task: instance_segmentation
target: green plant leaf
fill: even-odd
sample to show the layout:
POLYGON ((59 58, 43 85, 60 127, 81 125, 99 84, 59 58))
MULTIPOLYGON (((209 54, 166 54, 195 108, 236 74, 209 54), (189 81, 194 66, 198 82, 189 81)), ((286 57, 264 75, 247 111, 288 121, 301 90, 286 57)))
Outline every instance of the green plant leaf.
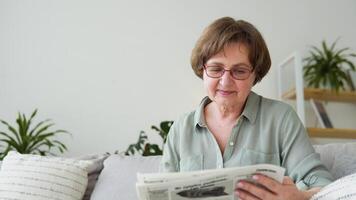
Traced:
POLYGON ((148 138, 145 132, 143 131, 141 131, 138 139, 136 143, 134 144, 130 144, 126 151, 125 150, 125 155, 133 155, 137 152, 138 153, 142 153, 144 150, 144 145, 146 142, 148 138))
POLYGON ((62 142, 61 142, 57 140, 53 140, 53 143, 61 153, 65 153, 63 152, 67 150, 66 144, 65 146, 62 142))
POLYGON ((51 121, 51 119, 47 119, 45 120, 44 120, 40 122, 30 131, 29 135, 32 136, 35 132, 36 131, 38 130, 41 125, 42 127, 42 125, 47 123, 51 121))
POLYGON ((0 132, 0 135, 4 136, 4 137, 9 139, 10 140, 11 140, 16 143, 18 142, 12 137, 6 133, 4 132, 0 132))
POLYGON ((12 146, 7 146, 5 150, 1 153, 0 154, 0 160, 4 160, 2 159, 7 155, 9 151, 14 150, 10 147, 12 146))
POLYGON ((141 130, 138 140, 135 144, 130 144, 126 150, 124 155, 129 155, 140 154, 144 156, 158 155, 162 155, 163 151, 163 146, 166 141, 166 140, 169 130, 173 123, 173 121, 164 121, 160 123, 160 129, 156 126, 152 125, 151 128, 152 129, 158 132, 158 133, 161 137, 163 141, 163 143, 161 147, 160 146, 156 144, 152 144, 148 142, 148 138, 145 132, 141 130))
POLYGON ((15 149, 20 152, 21 150, 21 146, 17 145, 19 144, 17 143, 12 140, 4 139, 0 139, 0 141, 4 142, 8 147, 9 145, 10 149, 15 149))
POLYGON ((15 128, 14 128, 9 124, 5 121, 1 120, 0 121, 1 123, 5 125, 16 138, 18 143, 22 142, 21 141, 21 138, 20 140, 19 135, 15 128))
POLYGON ((346 54, 345 52, 349 50, 349 48, 336 49, 337 40, 333 42, 330 48, 328 46, 324 39, 322 42, 321 49, 314 46, 311 47, 310 55, 303 59, 304 64, 303 71, 303 75, 305 79, 306 83, 308 87, 313 87, 317 88, 322 87, 329 88, 338 92, 340 89, 345 90, 345 84, 350 85, 350 81, 345 72, 345 71, 350 69, 355 70, 354 64, 348 59, 353 54, 346 54))
POLYGON ((147 143, 145 146, 144 151, 142 155, 145 156, 151 156, 158 155, 162 155, 163 152, 162 151, 158 145, 157 144, 153 144, 147 143))
POLYGON ((53 123, 45 125, 41 128, 39 128, 39 131, 38 129, 34 135, 34 137, 38 137, 40 135, 44 132, 51 127, 55 125, 56 124, 53 123))
POLYGON ((18 113, 16 120, 17 130, 7 122, 1 119, 1 124, 5 125, 10 132, 8 133, 0 130, 0 148, 6 147, 6 149, 0 153, 0 160, 6 155, 8 151, 12 150, 16 150, 20 153, 31 153, 43 155, 57 155, 51 150, 55 148, 58 152, 62 153, 68 149, 63 143, 59 141, 54 139, 55 136, 62 133, 71 134, 66 131, 61 129, 53 131, 49 129, 55 124, 50 122, 49 124, 50 120, 45 120, 38 123, 31 131, 31 123, 37 113, 37 108, 31 115, 28 119, 25 114, 18 113))
POLYGON ((37 113, 37 109, 35 109, 33 113, 31 115, 27 123, 27 125, 25 131, 27 134, 29 130, 33 119, 36 115, 37 113))

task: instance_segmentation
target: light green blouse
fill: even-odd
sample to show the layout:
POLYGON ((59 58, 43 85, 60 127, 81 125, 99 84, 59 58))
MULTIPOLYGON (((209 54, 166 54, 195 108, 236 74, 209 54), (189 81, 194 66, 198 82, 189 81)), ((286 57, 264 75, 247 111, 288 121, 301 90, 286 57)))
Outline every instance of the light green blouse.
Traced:
POLYGON ((320 161, 319 155, 314 150, 310 142, 305 129, 303 125, 291 106, 279 101, 268 99, 251 92, 248 98, 244 109, 241 116, 236 122, 222 156, 218 145, 214 137, 207 127, 204 115, 204 107, 212 101, 207 97, 205 97, 198 108, 194 111, 183 116, 174 122, 170 130, 164 149, 163 157, 160 166, 160 172, 190 171, 217 168, 223 168, 250 165, 261 163, 266 163, 278 165, 286 168, 286 175, 290 176, 296 182, 298 189, 307 189, 313 187, 325 186, 333 180, 331 175, 320 161))

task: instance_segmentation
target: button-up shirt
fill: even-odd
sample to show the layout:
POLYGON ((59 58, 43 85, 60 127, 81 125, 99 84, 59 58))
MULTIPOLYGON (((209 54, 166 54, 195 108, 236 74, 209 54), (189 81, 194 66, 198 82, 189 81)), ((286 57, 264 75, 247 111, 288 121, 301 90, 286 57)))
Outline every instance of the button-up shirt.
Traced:
POLYGON ((296 183, 297 187, 301 189, 324 186, 333 181, 332 177, 320 160, 319 154, 316 153, 310 142, 305 129, 292 107, 285 103, 260 96, 251 91, 246 101, 244 109, 233 128, 223 153, 222 154, 218 144, 213 135, 209 130, 204 115, 204 107, 212 101, 206 96, 195 111, 184 115, 174 122, 170 130, 164 149, 163 157, 160 166, 160 171, 167 172, 187 171, 242 166, 264 163, 274 164, 286 168, 286 175, 290 176, 296 183))

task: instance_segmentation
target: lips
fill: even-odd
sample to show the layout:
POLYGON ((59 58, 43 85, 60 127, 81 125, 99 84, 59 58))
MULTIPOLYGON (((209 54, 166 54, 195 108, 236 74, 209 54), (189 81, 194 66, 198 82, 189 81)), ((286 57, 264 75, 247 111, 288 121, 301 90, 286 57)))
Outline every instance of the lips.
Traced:
POLYGON ((227 96, 232 94, 236 92, 232 91, 228 91, 222 90, 217 90, 217 94, 218 93, 223 96, 227 96))

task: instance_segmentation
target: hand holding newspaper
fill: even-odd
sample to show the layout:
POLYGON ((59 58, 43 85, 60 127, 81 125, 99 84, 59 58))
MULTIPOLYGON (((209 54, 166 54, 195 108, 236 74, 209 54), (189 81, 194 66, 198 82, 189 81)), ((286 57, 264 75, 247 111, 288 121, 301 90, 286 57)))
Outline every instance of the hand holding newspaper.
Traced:
POLYGON ((140 200, 183 200, 192 199, 199 200, 197 199, 216 200, 238 200, 234 193, 236 183, 241 180, 246 180, 254 183, 252 176, 255 174, 262 174, 272 178, 281 183, 284 177, 285 169, 278 166, 267 164, 258 164, 249 166, 219 169, 215 169, 199 171, 172 173, 159 173, 143 174, 137 173, 138 181, 136 184, 137 193, 140 200))

